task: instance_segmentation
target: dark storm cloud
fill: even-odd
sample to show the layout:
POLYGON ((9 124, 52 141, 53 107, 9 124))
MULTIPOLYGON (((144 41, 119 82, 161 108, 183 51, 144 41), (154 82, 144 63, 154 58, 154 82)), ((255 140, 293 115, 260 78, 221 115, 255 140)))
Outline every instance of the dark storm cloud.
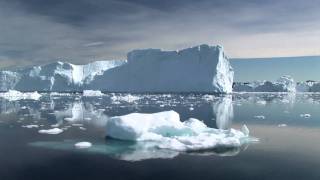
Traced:
POLYGON ((315 47, 319 46, 320 9, 320 1, 312 0, 302 1, 298 0, 189 0, 0 0, 0 59, 2 67, 16 65, 41 64, 50 62, 61 58, 76 63, 82 63, 99 59, 123 59, 130 49, 151 47, 169 49, 181 48, 203 43, 216 44, 222 44, 231 56, 242 57, 289 55, 304 55, 320 53, 315 47))

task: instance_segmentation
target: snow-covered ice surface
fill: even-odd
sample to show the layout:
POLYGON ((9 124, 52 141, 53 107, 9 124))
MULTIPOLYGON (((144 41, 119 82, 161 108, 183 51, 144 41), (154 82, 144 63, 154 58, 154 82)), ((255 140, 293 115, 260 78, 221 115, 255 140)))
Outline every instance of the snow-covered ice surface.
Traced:
POLYGON ((155 148, 170 149, 180 151, 192 151, 213 149, 220 146, 225 147, 238 147, 245 143, 250 142, 249 131, 242 132, 233 129, 229 130, 225 130, 209 128, 202 121, 192 118, 181 123, 179 114, 174 111, 167 111, 151 114, 147 114, 135 113, 122 116, 111 117, 107 122, 106 130, 107 136, 117 139, 123 140, 142 141, 155 141, 155 148))

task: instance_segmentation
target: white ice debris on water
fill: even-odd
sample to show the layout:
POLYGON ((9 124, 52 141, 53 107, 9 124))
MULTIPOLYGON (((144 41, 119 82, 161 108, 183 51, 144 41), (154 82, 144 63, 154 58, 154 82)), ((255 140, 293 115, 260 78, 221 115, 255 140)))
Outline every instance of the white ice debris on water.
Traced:
POLYGON ((24 125, 21 127, 30 129, 33 128, 39 128, 39 125, 24 125))
POLYGON ((92 143, 88 142, 79 142, 74 145, 74 146, 79 149, 90 148, 92 145, 92 143))
POLYGON ((91 97, 96 96, 103 96, 104 95, 101 91, 97 90, 84 90, 83 92, 83 96, 87 96, 88 97, 93 96, 91 97))
POLYGON ((10 101, 14 101, 27 99, 34 100, 39 100, 41 96, 42 95, 37 92, 38 91, 32 92, 22 92, 14 90, 9 90, 9 91, 1 93, 0 92, 0 97, 2 97, 9 100, 10 101))
POLYGON ((128 94, 112 94, 111 98, 112 102, 122 102, 120 101, 131 103, 135 102, 143 98, 136 95, 128 94))
POLYGON ((309 114, 300 114, 300 117, 306 118, 310 118, 312 116, 309 114))
POLYGON ((51 129, 43 129, 38 131, 39 133, 44 134, 53 134, 51 135, 59 134, 63 132, 63 130, 59 128, 53 128, 51 129))
POLYGON ((107 122, 106 131, 107 136, 117 139, 123 140, 140 141, 150 141, 155 142, 155 147, 162 149, 169 149, 179 151, 191 151, 212 149, 220 146, 227 147, 238 147, 247 142, 252 140, 249 136, 249 131, 247 127, 243 127, 241 131, 233 129, 225 130, 216 129, 207 127, 202 121, 192 118, 181 123, 179 114, 174 111, 166 111, 152 114, 134 113, 122 116, 111 117, 107 122))
POLYGON ((256 103, 260 105, 266 105, 268 103, 264 100, 258 100, 256 103))
POLYGON ((279 124, 278 127, 287 127, 287 124, 279 124))
POLYGON ((254 118, 259 119, 265 119, 265 116, 261 115, 257 115, 255 116, 254 117, 254 118))

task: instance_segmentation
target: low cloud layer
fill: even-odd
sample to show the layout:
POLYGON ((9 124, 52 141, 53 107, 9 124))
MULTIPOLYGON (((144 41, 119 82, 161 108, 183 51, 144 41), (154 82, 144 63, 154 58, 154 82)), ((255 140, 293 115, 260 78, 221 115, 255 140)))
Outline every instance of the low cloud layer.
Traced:
POLYGON ((23 66, 48 63, 58 60, 66 60, 78 64, 84 63, 95 60, 120 59, 125 59, 127 52, 133 49, 148 48, 178 49, 205 43, 210 44, 222 44, 230 57, 261 57, 284 56, 316 55, 320 54, 319 48, 320 44, 320 1, 314 0, 303 1, 299 0, 245 0, 241 1, 227 0, 201 0, 197 1, 191 0, 115 0, 27 0, 0 0, 0 67, 23 66))

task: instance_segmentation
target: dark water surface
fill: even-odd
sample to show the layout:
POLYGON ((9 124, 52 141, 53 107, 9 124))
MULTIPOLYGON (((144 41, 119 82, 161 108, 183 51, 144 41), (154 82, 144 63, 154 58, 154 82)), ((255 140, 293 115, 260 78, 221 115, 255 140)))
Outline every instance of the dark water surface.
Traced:
POLYGON ((148 95, 111 94, 101 97, 83 97, 79 94, 69 95, 54 95, 44 94, 39 101, 31 100, 12 101, 0 98, 0 180, 18 180, 97 179, 186 179, 250 179, 259 180, 268 179, 295 180, 320 179, 320 141, 320 94, 237 94, 226 96, 200 95, 196 94, 148 95), (233 128, 238 129, 244 124, 248 126, 251 135, 260 139, 259 143, 252 143, 240 148, 224 149, 218 149, 208 152, 181 153, 161 150, 157 151, 147 149, 145 144, 112 140, 105 137, 105 123, 109 117, 127 114, 132 112, 151 113, 174 109, 178 112, 183 120, 193 117, 204 121, 208 126, 223 129, 233 128), (53 125, 64 129, 63 133, 55 135, 42 134, 38 133, 38 129, 51 129, 53 125), (89 141, 94 145, 87 149, 75 149, 74 144, 81 141, 89 141), (38 128, 26 128, 25 125, 38 125, 38 128))

